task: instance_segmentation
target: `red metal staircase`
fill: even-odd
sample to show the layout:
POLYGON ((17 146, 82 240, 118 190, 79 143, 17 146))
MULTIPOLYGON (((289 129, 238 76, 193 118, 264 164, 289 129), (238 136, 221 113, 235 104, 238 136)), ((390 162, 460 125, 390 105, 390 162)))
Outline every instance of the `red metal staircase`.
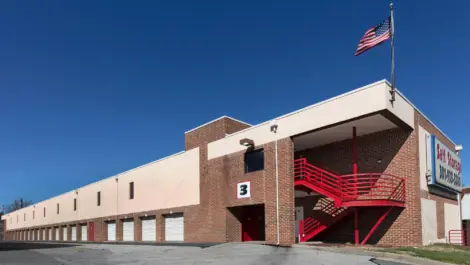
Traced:
POLYGON ((352 208, 336 207, 334 205, 334 201, 327 200, 329 201, 326 204, 322 203, 319 210, 322 214, 318 216, 312 217, 308 217, 303 220, 300 220, 299 225, 300 238, 298 239, 303 242, 307 241, 323 231, 344 217, 352 213, 352 208))
POLYGON ((390 207, 390 209, 384 213, 364 239, 363 244, 367 241, 375 230, 390 212, 392 207, 405 207, 405 202, 406 192, 405 179, 390 174, 380 173, 374 173, 343 175, 339 175, 308 163, 306 158, 301 158, 294 161, 294 186, 298 189, 313 191, 323 195, 331 199, 328 204, 322 207, 323 216, 328 218, 321 218, 309 217, 300 221, 299 225, 300 241, 304 242, 309 240, 335 223, 353 212, 355 207, 378 206, 390 207))

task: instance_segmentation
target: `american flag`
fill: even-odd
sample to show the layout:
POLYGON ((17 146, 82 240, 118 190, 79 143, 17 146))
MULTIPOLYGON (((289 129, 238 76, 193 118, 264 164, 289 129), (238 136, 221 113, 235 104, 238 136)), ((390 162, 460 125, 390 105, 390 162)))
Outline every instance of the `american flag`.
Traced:
POLYGON ((361 39, 355 54, 357 56, 366 51, 384 42, 390 38, 392 33, 391 21, 391 17, 390 17, 379 24, 367 30, 363 37, 361 39))

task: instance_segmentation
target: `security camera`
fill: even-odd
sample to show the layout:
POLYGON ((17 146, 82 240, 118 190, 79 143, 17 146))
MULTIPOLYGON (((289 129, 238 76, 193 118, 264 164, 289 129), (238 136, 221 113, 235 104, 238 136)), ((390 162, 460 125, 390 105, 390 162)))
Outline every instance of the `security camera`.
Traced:
POLYGON ((277 133, 278 123, 277 119, 273 119, 275 120, 270 121, 270 128, 271 132, 277 133))
POLYGON ((463 150, 463 146, 461 145, 456 145, 455 147, 455 151, 459 152, 459 151, 463 150))

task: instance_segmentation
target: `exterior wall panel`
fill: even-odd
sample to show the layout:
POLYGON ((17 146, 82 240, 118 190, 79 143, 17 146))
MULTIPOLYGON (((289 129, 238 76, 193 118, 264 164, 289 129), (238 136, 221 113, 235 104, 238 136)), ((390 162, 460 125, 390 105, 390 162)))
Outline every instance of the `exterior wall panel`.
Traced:
POLYGON ((199 149, 195 148, 189 151, 157 161, 123 173, 63 194, 27 207, 1 217, 6 220, 9 230, 73 223, 82 220, 87 220, 130 213, 199 204, 200 200, 199 175, 199 149), (135 189, 135 196, 134 200, 129 200, 129 189, 128 185, 129 181, 134 181, 135 189), (101 205, 97 205, 97 191, 101 191, 101 205), (74 212, 74 198, 77 198, 77 208, 74 212), (57 203, 59 203, 59 214, 57 214, 57 203), (46 207, 46 215, 44 218, 44 207, 46 207), (35 211, 35 217, 33 220, 33 211, 35 211))
MULTIPOLYGON (((228 154, 243 150, 243 146, 239 145, 239 140, 245 138, 252 139, 256 145, 261 145, 275 140, 293 136, 302 133, 372 113, 388 109, 389 87, 385 82, 379 82, 368 86, 314 105, 293 113, 278 118, 278 134, 273 134, 270 130, 270 126, 268 122, 249 128, 214 142, 209 143, 208 158, 211 159, 228 154)), ((403 101, 399 95, 396 100, 400 102, 399 106, 395 106, 392 110, 400 116, 406 118, 405 123, 411 123, 410 127, 414 128, 414 112, 407 102, 403 101), (398 108, 405 108, 402 110, 395 110, 398 108)))

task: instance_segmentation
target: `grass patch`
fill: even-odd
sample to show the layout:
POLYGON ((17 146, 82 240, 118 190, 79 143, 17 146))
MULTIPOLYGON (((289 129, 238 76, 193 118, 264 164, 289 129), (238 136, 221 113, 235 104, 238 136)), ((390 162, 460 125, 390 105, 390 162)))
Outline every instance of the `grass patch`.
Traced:
POLYGON ((434 260, 439 261, 451 263, 458 264, 470 265, 470 247, 466 246, 457 246, 445 244, 437 244, 429 246, 420 248, 406 247, 383 249, 382 251, 395 253, 398 254, 405 254, 413 256, 425 258, 434 260))

